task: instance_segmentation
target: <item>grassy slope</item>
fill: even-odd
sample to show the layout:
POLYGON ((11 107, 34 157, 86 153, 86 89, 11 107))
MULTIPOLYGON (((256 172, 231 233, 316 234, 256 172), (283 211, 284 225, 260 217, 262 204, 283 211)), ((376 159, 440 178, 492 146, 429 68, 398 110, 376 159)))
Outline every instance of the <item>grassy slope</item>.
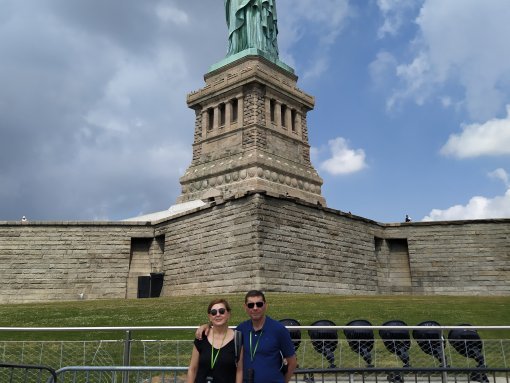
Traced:
MULTIPOLYGON (((375 296, 371 297, 288 294, 269 293, 267 297, 269 304, 268 314, 277 319, 288 318, 296 319, 303 325, 308 325, 319 319, 330 319, 338 325, 343 325, 354 319, 366 319, 376 326, 388 320, 399 319, 413 325, 425 320, 434 320, 443 325, 454 325, 464 323, 476 325, 510 325, 510 297, 457 297, 375 296)), ((0 305, 0 327, 68 327, 103 326, 194 326, 206 321, 205 309, 212 296, 205 297, 180 297, 134 300, 109 300, 10 305, 0 305)), ((226 295, 233 308, 231 324, 236 324, 247 318, 242 308, 243 295, 226 295)), ((26 333, 0 333, 0 339, 55 339, 56 334, 26 333)), ((124 334, 103 334, 57 333, 58 339, 122 338, 124 334)), ((150 333, 136 334, 136 338, 172 338, 186 339, 190 333, 150 333)), ((509 332, 481 334, 485 337, 510 338, 509 332)))

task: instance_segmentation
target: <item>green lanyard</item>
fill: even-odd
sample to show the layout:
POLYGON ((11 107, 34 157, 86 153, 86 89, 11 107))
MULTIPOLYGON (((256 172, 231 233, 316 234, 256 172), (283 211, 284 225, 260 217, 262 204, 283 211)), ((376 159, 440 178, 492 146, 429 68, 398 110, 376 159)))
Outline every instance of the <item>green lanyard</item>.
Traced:
POLYGON ((252 347, 252 331, 250 331, 250 357, 252 362, 253 362, 259 343, 260 340, 262 336, 263 331, 261 331, 260 335, 258 338, 254 350, 252 347))
POLYGON ((225 339, 228 331, 228 328, 227 331, 226 331, 222 341, 217 353, 214 356, 214 330, 213 333, 213 341, 211 347, 211 370, 213 370, 219 355, 225 339))

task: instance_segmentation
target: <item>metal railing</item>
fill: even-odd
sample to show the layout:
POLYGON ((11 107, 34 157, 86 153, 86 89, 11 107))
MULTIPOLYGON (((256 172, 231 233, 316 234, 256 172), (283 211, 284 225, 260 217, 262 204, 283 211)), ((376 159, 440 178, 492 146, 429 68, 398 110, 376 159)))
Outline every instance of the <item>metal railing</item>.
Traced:
POLYGON ((470 368, 459 369, 453 368, 357 368, 335 368, 331 369, 297 369, 290 382, 320 383, 318 382, 345 382, 352 383, 359 382, 363 383, 367 382, 396 383, 430 383, 449 382, 462 383, 466 382, 493 383, 510 383, 510 369, 470 368))
POLYGON ((55 370, 47 366, 0 363, 0 383, 57 383, 57 375, 55 370))
MULTIPOLYGON (((57 369, 58 383, 170 383, 185 382, 188 367, 149 366, 69 366, 58 370, 57 369)), ((53 383, 49 381, 45 383, 53 383)))
MULTIPOLYGON (((487 383, 508 383, 510 379, 510 369, 500 369, 478 368, 464 369, 442 368, 395 368, 391 369, 385 368, 336 368, 332 369, 297 369, 290 382, 320 383, 342 382, 354 383, 358 382, 363 383, 405 383, 436 383, 443 382, 468 383, 472 382, 487 383)), ((181 383, 185 382, 187 369, 183 367, 143 366, 69 366, 57 371, 58 383, 181 383)), ((53 383, 49 379, 46 383, 53 383)))
MULTIPOLYGON (((48 328, 18 328, 0 327, 0 333, 15 332, 48 332, 52 333, 69 332, 118 332, 118 339, 90 341, 0 341, 0 360, 9 363, 47 365, 55 369, 61 369, 70 366, 95 367, 128 366, 174 366, 179 369, 187 367, 193 346, 192 334, 196 326, 160 326, 158 327, 100 327, 48 328), (133 337, 141 331, 167 331, 172 332, 187 331, 185 340, 140 340, 133 337)), ((330 373, 336 368, 363 370, 369 365, 372 369, 367 370, 366 374, 376 372, 373 368, 398 370, 403 367, 402 357, 388 350, 383 341, 378 335, 377 330, 405 330, 424 329, 424 326, 288 326, 289 331, 300 330, 302 337, 296 351, 299 366, 298 375, 305 369, 326 369, 330 373), (314 340, 309 337, 307 330, 322 330, 340 333, 344 330, 372 330, 375 336, 370 351, 370 361, 355 348, 348 339, 339 335, 331 347, 331 339, 314 340)), ((424 352, 416 340, 411 337, 408 352, 409 363, 406 367, 419 368, 449 368, 451 372, 455 369, 467 369, 480 367, 479 361, 459 353, 446 338, 449 331, 455 329, 465 329, 481 331, 486 335, 493 331, 510 331, 510 326, 435 326, 434 330, 440 330, 442 351, 438 354, 424 352)), ((493 369, 510 368, 510 339, 500 339, 487 335, 485 339, 481 339, 481 354, 483 358, 483 366, 493 369)))

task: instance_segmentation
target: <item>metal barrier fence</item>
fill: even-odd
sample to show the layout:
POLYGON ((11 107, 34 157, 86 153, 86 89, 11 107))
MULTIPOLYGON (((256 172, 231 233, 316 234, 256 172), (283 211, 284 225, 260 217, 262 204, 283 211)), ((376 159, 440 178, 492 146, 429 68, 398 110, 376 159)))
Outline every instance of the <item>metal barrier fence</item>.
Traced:
MULTIPOLYGON (((498 339, 488 335, 493 331, 510 331, 510 326, 438 326, 432 328, 440 333, 440 340, 420 341, 411 337, 406 345, 402 349, 402 339, 394 339, 389 341, 377 336, 379 330, 411 331, 415 329, 424 329, 424 326, 288 326, 289 332, 301 331, 301 340, 295 342, 299 368, 351 368, 362 369, 367 367, 399 369, 403 366, 417 368, 438 368, 447 366, 451 368, 474 368, 482 366, 493 368, 510 368, 510 339, 498 339), (487 339, 473 340, 460 340, 461 349, 459 353, 459 340, 456 345, 446 338, 451 330, 482 330, 487 339), (346 330, 370 331, 375 335, 367 347, 366 339, 351 340, 338 335, 346 330), (308 331, 319 331, 327 335, 327 339, 312 339, 308 331), (475 354, 469 351, 471 343, 476 347, 475 354), (330 334, 336 334, 335 339, 331 339, 330 334)), ((193 346, 190 331, 194 332, 196 327, 186 326, 156 327, 25 328, 0 328, 0 334, 8 332, 107 332, 118 331, 120 339, 114 340, 80 341, 0 341, 0 362, 11 363, 45 365, 58 369, 68 366, 166 366, 187 367, 193 346), (138 331, 187 331, 185 340, 148 340, 132 339, 138 331)))
MULTIPOLYGON (((68 366, 57 371, 58 383, 184 383, 186 380, 187 367, 139 366, 68 366)), ((45 383, 53 383, 49 381, 45 383)))
MULTIPOLYGON (((477 382, 484 383, 509 383, 510 369, 463 369, 441 368, 397 368, 393 369, 371 368, 344 369, 336 368, 332 369, 298 369, 290 382, 320 383, 339 382, 354 383, 358 382, 365 383, 406 383, 444 383, 448 382, 463 383, 477 382)), ((58 383, 185 383, 187 368, 183 367, 111 366, 70 366, 57 371, 58 383)), ((48 383, 52 383, 49 379, 48 383)))
POLYGON ((510 369, 479 369, 475 368, 467 369, 441 368, 397 368, 393 369, 375 368, 352 369, 342 368, 335 368, 333 369, 301 369, 297 370, 290 382, 320 383, 318 382, 336 382, 357 383, 355 382, 382 383, 445 383, 449 382, 462 383, 480 382, 481 383, 510 383, 510 369))
POLYGON ((0 383, 57 383, 57 375, 55 370, 46 366, 34 365, 30 365, 10 364, 0 363, 0 383))

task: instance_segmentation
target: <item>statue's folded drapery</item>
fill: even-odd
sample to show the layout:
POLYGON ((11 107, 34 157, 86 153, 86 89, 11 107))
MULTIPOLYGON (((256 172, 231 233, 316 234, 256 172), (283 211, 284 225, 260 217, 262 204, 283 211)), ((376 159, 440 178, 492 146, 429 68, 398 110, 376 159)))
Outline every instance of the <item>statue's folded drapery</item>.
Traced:
POLYGON ((266 53, 278 59, 277 32, 277 20, 275 0, 225 0, 226 17, 229 34, 229 40, 228 55, 232 55, 249 48, 256 48, 266 53))

